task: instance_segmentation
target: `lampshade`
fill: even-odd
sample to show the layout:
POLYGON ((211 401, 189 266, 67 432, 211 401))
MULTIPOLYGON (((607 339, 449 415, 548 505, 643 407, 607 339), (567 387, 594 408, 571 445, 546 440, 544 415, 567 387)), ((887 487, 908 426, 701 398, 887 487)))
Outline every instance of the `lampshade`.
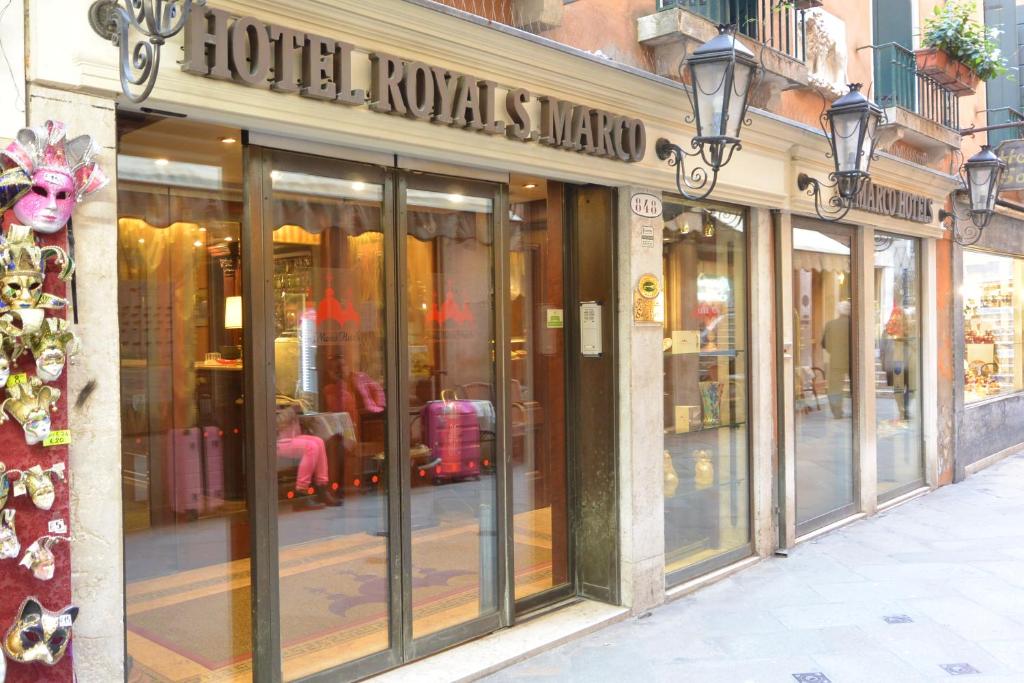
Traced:
POLYGON ((866 99, 860 91, 861 84, 851 84, 849 93, 834 102, 827 113, 830 131, 830 140, 840 194, 845 199, 851 199, 858 192, 862 182, 868 178, 871 159, 882 112, 878 106, 866 99))
POLYGON ((752 52, 736 39, 735 26, 719 26, 720 34, 693 52, 686 63, 689 70, 696 102, 695 111, 698 139, 726 138, 734 142, 738 141, 746 110, 746 105, 757 63, 752 52))
POLYGON ((994 154, 988 145, 983 145, 980 151, 971 157, 964 165, 967 187, 971 204, 971 214, 977 225, 982 221, 986 223, 994 211, 995 202, 997 198, 1002 174, 1006 167, 1005 163, 994 154))
POLYGON ((242 329, 243 325, 242 296, 230 296, 225 299, 224 326, 225 329, 242 329))

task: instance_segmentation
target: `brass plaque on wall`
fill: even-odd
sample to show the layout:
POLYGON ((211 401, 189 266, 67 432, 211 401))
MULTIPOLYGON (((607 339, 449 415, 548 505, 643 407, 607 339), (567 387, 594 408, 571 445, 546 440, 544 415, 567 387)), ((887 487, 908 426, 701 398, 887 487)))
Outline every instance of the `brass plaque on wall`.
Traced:
POLYGON ((642 323, 661 324, 664 319, 664 304, 660 282, 654 274, 645 274, 639 278, 634 294, 634 323, 642 323))

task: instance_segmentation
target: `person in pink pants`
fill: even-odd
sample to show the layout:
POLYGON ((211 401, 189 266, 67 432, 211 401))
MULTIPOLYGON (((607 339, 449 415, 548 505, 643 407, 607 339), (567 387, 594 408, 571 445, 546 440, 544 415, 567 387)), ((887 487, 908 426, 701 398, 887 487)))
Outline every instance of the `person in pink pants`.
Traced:
POLYGON ((325 443, 320 437, 301 433, 298 418, 294 408, 286 407, 278 410, 278 424, 277 457, 300 459, 295 487, 295 504, 298 509, 314 509, 323 505, 334 506, 342 505, 342 501, 334 497, 329 489, 329 473, 325 443), (319 504, 306 494, 315 479, 319 504))

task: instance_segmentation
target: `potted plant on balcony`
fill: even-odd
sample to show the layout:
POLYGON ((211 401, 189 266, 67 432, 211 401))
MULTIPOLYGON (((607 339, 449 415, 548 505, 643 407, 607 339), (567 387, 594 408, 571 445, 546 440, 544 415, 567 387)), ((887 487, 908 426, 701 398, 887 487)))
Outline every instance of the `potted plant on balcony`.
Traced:
POLYGON ((935 8, 933 16, 925 21, 921 49, 915 51, 918 72, 922 72, 956 95, 973 94, 979 80, 987 81, 998 77, 1006 72, 1006 63, 1002 56, 997 40, 1000 33, 998 29, 987 27, 974 19, 976 6, 973 0, 951 0, 944 5, 935 8))

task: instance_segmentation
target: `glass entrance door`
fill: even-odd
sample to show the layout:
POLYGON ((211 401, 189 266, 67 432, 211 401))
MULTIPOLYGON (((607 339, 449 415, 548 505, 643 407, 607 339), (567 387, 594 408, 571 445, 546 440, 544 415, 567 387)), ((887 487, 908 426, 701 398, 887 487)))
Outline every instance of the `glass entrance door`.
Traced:
POLYGON ((439 177, 409 175, 400 181, 400 215, 404 250, 399 259, 400 291, 404 298, 401 341, 406 359, 402 418, 409 443, 409 483, 402 493, 409 513, 405 563, 409 584, 404 609, 411 618, 411 637, 417 642, 466 623, 498 625, 498 570, 496 465, 499 449, 495 344, 495 308, 494 267, 497 195, 493 186, 439 177))
POLYGON ((796 529, 798 534, 808 533, 854 512, 855 410, 858 389, 853 368, 856 322, 853 315, 852 234, 840 228, 814 229, 793 227, 792 275, 793 303, 794 438, 796 493, 796 529))
POLYGON ((272 369, 266 416, 274 416, 268 466, 276 476, 276 612, 284 680, 294 680, 328 670, 359 677, 498 628, 505 597, 502 463, 505 439, 497 328, 496 285, 501 186, 410 173, 272 150, 253 150, 261 168, 250 176, 260 184, 263 260, 267 285, 255 324, 267 332, 267 363, 272 369))

